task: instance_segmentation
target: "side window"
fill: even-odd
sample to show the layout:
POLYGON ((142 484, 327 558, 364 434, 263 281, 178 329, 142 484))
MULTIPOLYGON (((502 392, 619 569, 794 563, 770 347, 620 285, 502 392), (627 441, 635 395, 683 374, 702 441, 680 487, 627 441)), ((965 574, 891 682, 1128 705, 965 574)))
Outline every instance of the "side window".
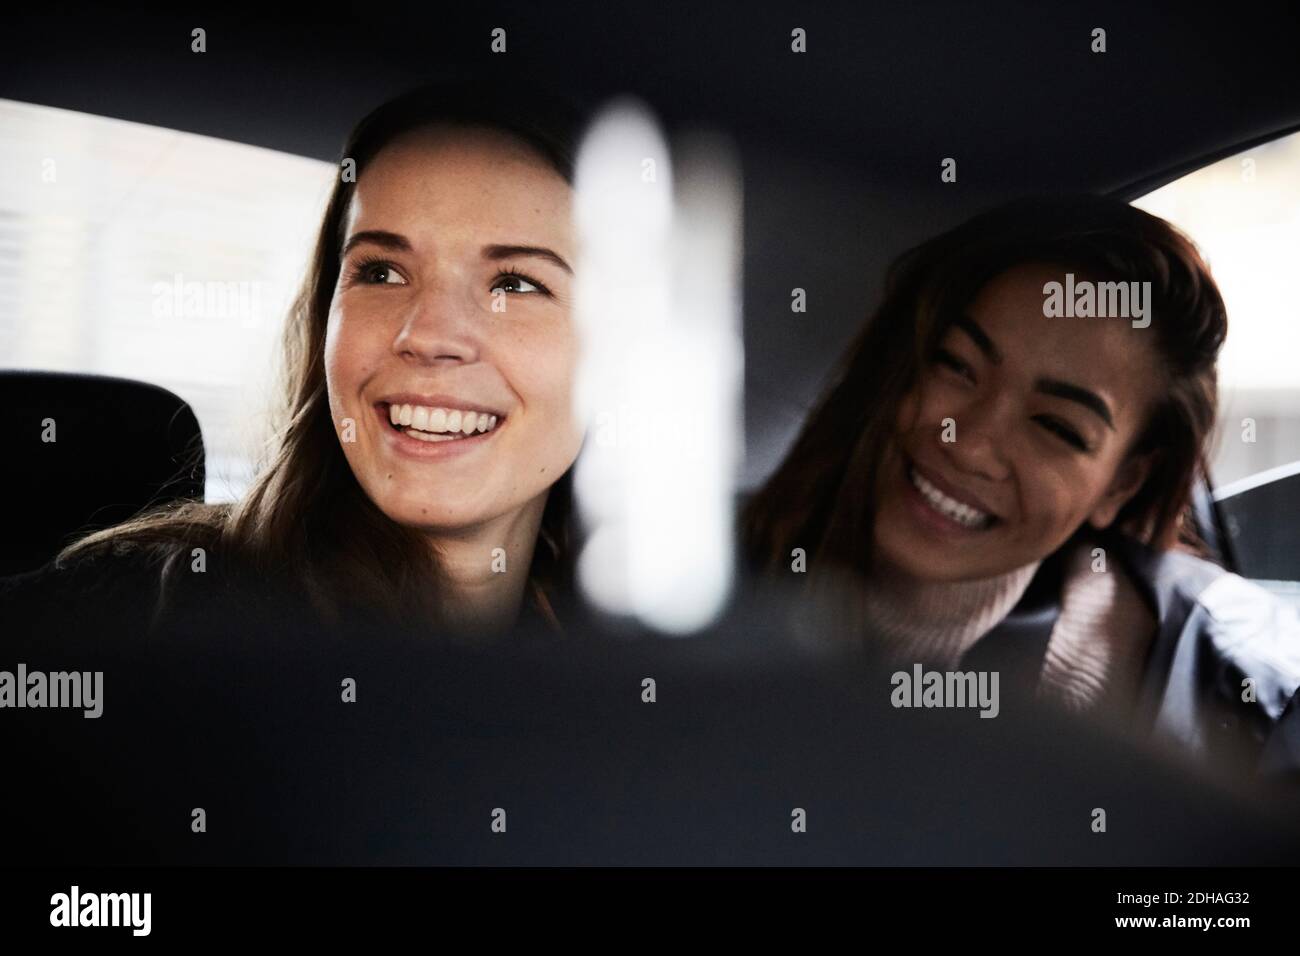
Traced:
POLYGON ((247 422, 264 420, 280 329, 306 265, 334 173, 332 164, 218 139, 21 102, 0 100, 0 337, 0 365, 10 368, 105 374, 143 380, 171 390, 189 403, 202 427, 207 450, 207 500, 232 500, 246 488, 260 435, 250 433, 247 422))
POLYGON ((1175 223, 1195 241, 1207 259, 1227 304, 1229 332, 1220 360, 1220 413, 1212 473, 1222 521, 1242 574, 1269 582, 1278 590, 1300 599, 1300 454, 1300 300, 1294 288, 1300 264, 1300 133, 1293 133, 1202 168, 1136 200, 1134 205, 1175 223))
POLYGON ((1294 285, 1300 263, 1300 132, 1206 166, 1136 200, 1133 205, 1176 224, 1194 240, 1207 259, 1228 307, 1229 334, 1220 358, 1220 411, 1218 445, 1213 461, 1213 479, 1219 487, 1300 459, 1300 299, 1294 285))

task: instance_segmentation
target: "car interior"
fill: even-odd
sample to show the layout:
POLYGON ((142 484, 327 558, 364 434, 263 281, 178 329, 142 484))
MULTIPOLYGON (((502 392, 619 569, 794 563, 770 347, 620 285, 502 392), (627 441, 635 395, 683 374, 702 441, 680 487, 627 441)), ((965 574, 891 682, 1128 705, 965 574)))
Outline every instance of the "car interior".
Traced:
MULTIPOLYGON (((956 31, 946 26, 956 8, 882 9, 871 20, 871 57, 851 55, 861 33, 842 27, 860 22, 851 5, 825 5, 806 18, 812 53, 836 64, 834 70, 808 70, 780 55, 750 57, 777 14, 741 18, 699 11, 666 41, 675 53, 666 59, 647 37, 661 35, 660 14, 628 10, 613 18, 578 8, 543 11, 506 3, 497 12, 516 25, 510 56, 516 75, 536 75, 593 103, 630 91, 651 105, 669 131, 708 128, 733 138, 743 163, 744 459, 738 491, 756 486, 787 448, 834 360, 876 298, 886 264, 907 246, 1002 198, 1033 191, 1099 191, 1133 200, 1196 170, 1285 136, 1300 125, 1284 31, 1248 30, 1225 14, 1176 16, 1115 6, 1111 32, 1147 43, 1139 55, 1123 42, 1098 67, 1088 51, 1062 52, 1058 37, 1069 18, 1042 10, 1010 21, 992 16, 956 31), (940 182, 938 157, 960 157, 959 182, 940 182), (790 315, 791 288, 810 289, 807 312, 790 315), (549 51, 559 42, 570 52, 559 64, 549 51), (1188 72, 1183 61, 1214 64, 1188 72)), ((5 37, 6 99, 229 140, 333 163, 348 124, 374 101, 429 77, 423 36, 392 34, 382 44, 364 43, 334 22, 313 23, 309 45, 295 40, 298 21, 269 19, 255 32, 217 14, 207 32, 238 47, 205 61, 205 73, 162 85, 152 80, 165 37, 179 21, 167 16, 125 26, 109 15, 86 15, 90 31, 107 39, 90 51, 44 38, 39 19, 5 37), (113 83, 87 83, 112 62, 113 83)), ((66 396, 101 395, 80 413, 127 424, 139 446, 140 476, 105 468, 52 509, 25 512, 2 557, 6 572, 36 568, 76 533, 106 526, 160 499, 193 495, 203 477, 202 442, 182 398, 169 422, 157 381, 131 384, 76 368, 25 368, 14 330, 4 327, 13 347, 5 350, 3 428, 9 449, 33 439, 21 424, 32 384, 66 396), (153 395, 159 405, 147 420, 123 411, 153 395), (65 379, 36 380, 33 373, 55 371, 65 379)), ((1297 443, 1256 473, 1198 493, 1200 531, 1224 565, 1294 598, 1300 574, 1295 539, 1297 443)), ((8 468, 3 489, 22 501, 60 476, 8 468)), ((449 38, 482 28, 477 15, 448 10, 437 32, 449 38)), ((440 61, 435 73, 483 69, 485 55, 465 51, 440 61)), ((95 442, 106 422, 86 420, 71 442, 95 442)))
MULTIPOLYGON (((232 423, 269 390, 276 334, 318 222, 317 204, 352 123, 385 98, 426 81, 491 75, 517 84, 521 112, 537 82, 593 107, 630 95, 648 107, 674 146, 697 132, 725 138, 737 158, 742 199, 739 274, 743 355, 743 452, 732 490, 739 500, 759 486, 786 453, 844 348, 880 299, 887 267, 901 252, 999 202, 1030 193, 1099 193, 1191 214, 1221 194, 1159 192, 1247 169, 1277 194, 1258 202, 1291 226, 1260 226, 1293 262, 1300 253, 1300 11, 1282 6, 1205 9, 1101 2, 1084 11, 1044 4, 755 5, 540 4, 509 1, 485 7, 401 4, 345 16, 319 9, 145 13, 21 11, 0 40, 0 201, 0 490, 13 505, 0 551, 0 577, 42 568, 66 543, 163 503, 233 498, 248 479, 256 443, 232 423), (238 262, 279 290, 241 330, 206 317, 155 343, 144 318, 119 338, 152 284, 172 282, 169 253, 208 256, 214 277, 238 262), (32 214, 44 132, 59 136, 59 175, 76 179, 80 205, 32 214), (284 231, 302 240, 271 263, 254 210, 273 211, 298 183, 284 231), (32 422, 57 419, 57 454, 38 454, 50 435, 32 422), (208 49, 194 66, 191 29, 203 27, 208 49), (806 54, 790 55, 791 29, 805 30, 806 54), (1093 28, 1105 28, 1106 52, 1090 49, 1093 28), (508 53, 492 52, 494 29, 504 28, 508 53), (90 262, 97 285, 74 288, 90 262), (944 160, 956 159, 956 181, 941 177, 944 160), (805 309, 791 310, 792 289, 805 292, 805 309)), ((449 726, 486 700, 499 716, 468 719, 438 760, 505 780, 477 747, 504 746, 505 727, 524 728, 507 748, 550 830, 505 852, 442 821, 421 832, 415 811, 440 799, 423 770, 403 769, 400 743, 336 719, 325 730, 378 783, 314 795, 306 783, 330 775, 338 753, 321 747, 297 754, 284 795, 309 807, 297 821, 240 819, 241 830, 194 850, 185 834, 141 851, 129 826, 106 835, 95 862, 497 865, 850 865, 869 859, 899 865, 1176 865, 1291 862, 1299 840, 1225 789, 1184 790, 1185 778, 1114 746, 1072 738, 1049 721, 969 752, 942 742, 935 726, 862 749, 820 734, 833 723, 832 703, 788 711, 785 726, 767 705, 802 679, 752 650, 734 678, 714 669, 723 653, 682 643, 662 652, 715 723, 701 729, 697 751, 676 751, 667 729, 636 727, 615 745, 557 731, 564 716, 618 712, 595 697, 561 705, 540 691, 518 698, 491 664, 454 656, 429 665, 446 697, 443 710, 408 696, 402 718, 449 726), (756 771, 764 763, 820 780, 850 766, 828 827, 793 853, 744 835, 785 793, 756 771), (1071 798, 1099 778, 1139 819, 1124 850, 1039 839, 1041 801, 1071 798), (951 767, 1018 780, 1033 776, 1008 755, 1014 744, 1047 762, 1069 751, 1081 761, 1072 771, 1012 800, 999 786, 966 796, 942 793, 951 767), (717 839, 694 839, 677 825, 710 766, 726 771, 700 817, 717 839), (653 810, 634 835, 618 830, 616 800, 639 787, 653 810), (965 837, 945 814, 964 804, 972 814, 1020 814, 965 837), (565 830, 556 788, 604 813, 565 830), (389 831, 374 819, 344 826, 353 799, 393 808, 389 831), (850 811, 859 800, 898 826, 854 831, 850 811), (917 774, 889 796, 870 787, 879 771, 917 774), (680 769, 677 776, 642 775, 637 755, 680 769), (910 747, 931 747, 943 766, 913 767, 910 747), (583 755, 609 768, 609 780, 582 777, 583 755), (327 846, 301 836, 312 827, 339 828, 327 846), (753 742, 764 733, 783 744, 768 757, 753 742)), ((1195 490, 1196 529, 1214 560, 1300 609, 1300 376, 1275 372, 1294 362, 1295 299, 1242 306, 1240 349, 1233 356, 1210 478, 1195 490)), ((246 760, 303 729, 300 715, 268 689, 259 699, 273 726, 213 745, 212 778, 248 783, 246 760)), ((186 799, 182 778, 161 773, 158 753, 183 753, 190 739, 214 740, 221 713, 181 727, 138 727, 159 737, 122 760, 158 788, 148 806, 186 799)), ((180 662, 161 654, 159 703, 235 673, 255 684, 275 669, 180 662)), ((1225 286, 1233 343, 1234 289, 1252 282, 1228 246, 1250 230, 1236 221, 1221 234, 1191 233, 1240 285, 1225 286)), ((105 831, 135 791, 110 792, 86 825, 105 831)), ((50 814, 82 812, 49 782, 33 782, 50 814)), ((826 694, 860 720, 887 719, 841 688, 826 694)), ((510 673, 569 679, 554 663, 529 659, 510 673)), ((406 679, 397 655, 375 662, 372 678, 406 679)), ((639 658, 608 665, 621 679, 638 680, 639 658)), ((728 612, 762 632, 758 604, 728 612)), ((88 759, 86 774, 112 771, 103 755, 88 759)), ((139 701, 151 693, 141 675, 128 678, 139 701)), ((91 729, 75 727, 81 746, 96 748, 91 729)), ((71 838, 56 861, 80 862, 71 838)), ((487 782, 460 783, 478 799, 487 782)), ((668 368, 666 384, 690 388, 668 368)))

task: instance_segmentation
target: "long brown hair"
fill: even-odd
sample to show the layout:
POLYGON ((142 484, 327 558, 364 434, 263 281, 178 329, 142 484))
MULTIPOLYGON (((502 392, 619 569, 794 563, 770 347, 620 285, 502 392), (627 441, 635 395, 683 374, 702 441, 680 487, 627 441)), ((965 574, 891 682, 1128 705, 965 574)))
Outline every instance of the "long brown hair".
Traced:
POLYGON ((1145 482, 1116 517, 1115 525, 1151 546, 1165 549, 1196 540, 1188 517, 1194 484, 1206 470, 1206 455, 1217 407, 1216 360, 1228 328, 1222 297, 1193 242, 1167 222, 1115 199, 1089 195, 1022 199, 1001 205, 904 253, 890 268, 881 305, 848 347, 787 457, 746 505, 740 525, 753 566, 773 572, 789 563, 793 548, 804 548, 808 562, 861 574, 869 572, 877 481, 900 404, 949 325, 991 278, 1016 265, 1031 262, 1057 263, 1110 280, 1151 282, 1151 331, 1165 378, 1163 396, 1128 453, 1154 452, 1153 465, 1145 482))
MULTIPOLYGON (((282 395, 269 444, 249 490, 235 503, 186 502, 153 510, 72 543, 57 555, 56 565, 105 553, 142 552, 161 565, 163 591, 196 546, 210 550, 209 562, 230 558, 243 568, 293 582, 327 620, 339 620, 340 597, 399 616, 436 620, 440 612, 437 562, 423 534, 393 522, 363 493, 346 460, 329 411, 324 363, 327 316, 340 269, 340 250, 351 196, 371 159, 387 144, 408 131, 432 125, 499 129, 525 142, 571 184, 575 142, 581 130, 580 114, 570 102, 530 89, 526 108, 520 106, 517 89, 481 84, 420 87, 386 102, 361 120, 346 140, 339 163, 354 162, 356 176, 337 176, 316 241, 313 257, 282 334, 282 395)), ((541 615, 558 628, 553 599, 572 584, 573 547, 571 473, 566 473, 550 488, 529 577, 529 597, 541 615)))

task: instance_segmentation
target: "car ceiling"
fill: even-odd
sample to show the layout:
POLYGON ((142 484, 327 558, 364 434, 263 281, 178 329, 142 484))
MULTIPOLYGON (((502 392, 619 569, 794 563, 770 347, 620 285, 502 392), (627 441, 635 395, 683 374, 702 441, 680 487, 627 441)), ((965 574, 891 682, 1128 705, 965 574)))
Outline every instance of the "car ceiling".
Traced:
POLYGON ((45 11, 13 13, 0 39, 0 97, 132 120, 334 161, 351 123, 387 96, 432 78, 490 73, 519 77, 520 109, 527 110, 529 83, 539 80, 594 102, 628 91, 647 99, 672 131, 700 127, 726 130, 739 145, 745 188, 745 305, 747 461, 743 483, 755 483, 778 458, 842 346, 877 299, 884 268, 903 248, 1001 198, 1038 191, 1116 191, 1133 196, 1220 155, 1300 126, 1300 4, 1189 5, 1094 3, 1070 8, 1040 3, 746 4, 545 4, 534 2, 448 7, 429 3, 362 6, 137 13, 45 11), (794 287, 807 289, 808 313, 791 314, 789 298, 794 287), (958 159, 958 183, 940 183, 939 161, 958 159), (489 52, 490 31, 506 28, 508 54, 489 52), (190 53, 190 29, 206 29, 208 52, 190 53), (790 31, 806 29, 808 53, 790 53, 790 31), (1094 27, 1107 30, 1107 53, 1089 52, 1094 27))

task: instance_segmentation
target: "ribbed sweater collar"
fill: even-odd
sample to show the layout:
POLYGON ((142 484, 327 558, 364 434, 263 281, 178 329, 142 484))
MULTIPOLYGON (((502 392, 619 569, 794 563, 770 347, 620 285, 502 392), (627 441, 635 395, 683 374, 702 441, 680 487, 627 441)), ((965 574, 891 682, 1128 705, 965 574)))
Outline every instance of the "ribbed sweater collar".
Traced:
POLYGON ((1041 562, 1035 562, 995 577, 957 582, 926 582, 892 569, 877 567, 866 586, 865 605, 869 640, 877 641, 880 650, 890 657, 953 667, 972 645, 1004 619, 1019 601, 1028 587, 1041 562))

